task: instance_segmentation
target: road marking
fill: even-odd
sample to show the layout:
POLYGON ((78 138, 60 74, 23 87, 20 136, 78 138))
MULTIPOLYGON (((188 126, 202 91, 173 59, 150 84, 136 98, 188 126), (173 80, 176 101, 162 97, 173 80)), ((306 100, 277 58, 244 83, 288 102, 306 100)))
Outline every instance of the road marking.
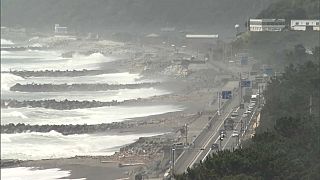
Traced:
MULTIPOLYGON (((211 149, 211 148, 210 148, 208 152, 206 154, 202 160, 203 162, 210 153, 211 149)), ((219 136, 214 142, 215 143, 219 140, 219 136)), ((239 107, 234 111, 238 111, 240 107, 239 107)), ((229 113, 225 119, 224 120, 231 114, 229 113)), ((220 126, 218 130, 220 130, 220 127, 222 126, 220 126)), ((209 142, 210 142, 212 138, 211 138, 209 142)), ((232 109, 231 113, 233 111, 232 109)), ((223 120, 223 122, 224 122, 224 121, 223 120)), ((206 148, 206 147, 205 146, 205 148, 206 148)))
MULTIPOLYGON (((256 107, 255 110, 253 112, 249 121, 249 125, 256 111, 256 107)), ((224 149, 226 145, 227 145, 230 140, 230 138, 233 136, 231 135, 224 146, 223 147, 222 149, 224 149)), ((237 129, 237 128, 239 124, 238 122, 235 129, 237 129)), ((241 117, 240 120, 241 121, 243 117, 241 117)), ((243 135, 245 132, 242 133, 242 134, 243 135)), ((239 135, 240 135, 240 134, 239 133, 239 135)), ((240 142, 240 139, 239 140, 240 142)), ((238 145, 237 144, 237 146, 238 146, 238 145)))
MULTIPOLYGON (((178 160, 182 157, 185 152, 185 150, 183 150, 183 151, 175 161, 175 163, 179 161, 178 160)), ((216 116, 218 112, 216 111, 209 121, 212 121, 215 116, 216 116)), ((201 130, 201 132, 205 130, 206 126, 201 130)), ((211 122, 207 123, 207 126, 209 123, 211 122)), ((198 137, 201 133, 197 136, 198 137)), ((196 137, 195 140, 197 139, 196 137)))
MULTIPOLYGON (((208 152, 204 157, 202 160, 203 162, 205 160, 210 153, 212 149, 210 148, 208 152)), ((213 142, 216 143, 217 143, 218 139, 219 141, 220 136, 213 142)))
MULTIPOLYGON (((177 163, 181 157, 182 157, 185 152, 185 150, 183 150, 183 151, 178 157, 175 161, 174 163, 177 163)), ((218 112, 216 111, 209 121, 212 121, 215 116, 216 116, 218 112)), ((201 132, 205 130, 206 126, 204 126, 204 127, 201 131, 201 132)), ((209 123, 211 122, 207 123, 207 126, 209 123)), ((197 139, 196 137, 194 141, 197 139)), ((197 136, 198 137, 201 133, 197 136)))
MULTIPOLYGON (((207 142, 204 147, 205 150, 206 148, 212 139, 217 133, 218 132, 217 129, 218 131, 221 127, 223 123, 224 124, 225 119, 228 118, 228 117, 233 111, 233 107, 229 113, 228 113, 219 126, 215 131, 216 132, 212 135, 210 137, 207 141, 207 142)), ((192 167, 197 159, 198 159, 202 152, 200 150, 195 157, 187 167, 192 167)), ((239 108, 238 106, 237 110, 239 108)))
MULTIPOLYGON (((231 135, 228 139, 226 143, 223 147, 222 149, 223 151, 226 145, 227 145, 230 140, 232 136, 232 133, 231 135)), ((241 122, 243 118, 243 117, 242 115, 239 122, 241 122)), ((237 129, 237 128, 239 124, 238 122, 235 129, 237 129)), ((238 137, 240 134, 239 132, 238 137)))

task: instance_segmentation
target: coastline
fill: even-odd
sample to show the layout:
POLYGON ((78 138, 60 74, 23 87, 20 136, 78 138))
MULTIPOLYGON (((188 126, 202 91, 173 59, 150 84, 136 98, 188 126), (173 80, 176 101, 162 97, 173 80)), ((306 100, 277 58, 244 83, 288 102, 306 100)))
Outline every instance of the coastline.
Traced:
MULTIPOLYGON (((126 53, 121 55, 122 59, 119 60, 101 64, 101 70, 105 67, 109 69, 117 68, 117 72, 139 72, 145 79, 161 78, 165 77, 167 81, 159 85, 159 87, 169 90, 171 94, 152 97, 129 102, 125 105, 131 105, 136 106, 150 104, 179 104, 186 108, 182 111, 131 119, 122 122, 124 127, 111 130, 105 133, 116 134, 157 133, 161 132, 170 134, 170 136, 164 135, 159 137, 166 137, 164 145, 157 137, 148 137, 153 141, 164 149, 161 149, 158 155, 152 154, 147 156, 151 158, 144 161, 145 165, 132 166, 123 168, 119 167, 119 163, 125 163, 129 162, 123 159, 119 161, 120 157, 127 153, 126 148, 138 148, 147 144, 145 143, 140 144, 137 142, 123 146, 123 152, 117 153, 111 156, 93 157, 86 156, 82 157, 77 156, 70 158, 49 159, 30 161, 24 161, 9 167, 21 167, 25 166, 30 167, 50 168, 55 167, 66 170, 72 170, 70 178, 80 178, 85 175, 89 179, 106 179, 102 177, 110 177, 110 179, 122 178, 132 176, 136 172, 157 167, 161 164, 161 169, 167 169, 170 156, 166 155, 170 150, 170 146, 174 143, 184 141, 183 135, 181 131, 185 124, 190 124, 190 140, 200 132, 201 128, 205 126, 208 116, 213 115, 218 106, 215 100, 215 94, 227 84, 227 81, 222 81, 223 76, 218 76, 219 71, 215 68, 210 71, 193 70, 192 75, 185 77, 179 77, 166 74, 163 74, 164 68, 159 65, 160 63, 168 64, 172 63, 170 59, 162 59, 157 56, 157 60, 161 59, 161 62, 148 71, 144 72, 140 65, 146 60, 142 59, 135 59, 135 63, 128 56, 133 49, 129 48, 126 53), (93 174, 102 174, 99 177, 89 176, 93 174), (101 163, 101 161, 113 161, 110 163, 101 163), (114 158, 118 160, 114 162, 114 158)), ((130 163, 142 163, 138 159, 142 157, 136 154, 133 156, 123 156, 128 159, 130 163)), ((92 45, 85 45, 78 51, 89 52, 92 45)), ((156 176, 164 172, 156 171, 152 171, 150 175, 156 176)), ((76 47, 80 47, 81 43, 68 49, 65 51, 71 51, 76 47)), ((98 51, 105 53, 106 49, 100 47, 98 51)), ((62 47, 71 47, 65 45, 62 47)))

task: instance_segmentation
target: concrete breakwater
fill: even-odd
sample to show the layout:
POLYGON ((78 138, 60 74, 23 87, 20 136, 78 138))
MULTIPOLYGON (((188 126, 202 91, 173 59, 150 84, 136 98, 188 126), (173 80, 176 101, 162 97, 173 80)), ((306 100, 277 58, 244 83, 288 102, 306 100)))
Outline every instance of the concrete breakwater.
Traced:
POLYGON ((19 83, 16 84, 10 88, 11 91, 30 92, 55 92, 76 91, 99 91, 110 90, 127 89, 148 88, 157 86, 161 83, 157 82, 155 83, 149 83, 129 84, 70 84, 72 85, 66 84, 25 84, 23 85, 19 83))
POLYGON ((8 100, 1 100, 1 108, 20 108, 24 107, 35 108, 44 108, 49 109, 64 110, 79 109, 92 108, 108 106, 124 105, 129 104, 135 104, 140 101, 143 99, 133 99, 129 100, 119 101, 113 100, 115 101, 108 102, 94 101, 96 100, 90 101, 81 101, 73 100, 75 101, 67 100, 67 99, 63 101, 49 100, 37 100, 19 101, 10 99, 8 100))
POLYGON ((82 70, 70 70, 62 71, 58 70, 54 71, 55 70, 34 71, 13 71, 3 72, 5 73, 9 73, 22 77, 26 78, 27 77, 75 77, 80 76, 97 75, 111 73, 116 73, 119 71, 111 69, 109 70, 90 70, 84 69, 82 70))
POLYGON ((22 123, 14 124, 12 123, 4 125, 1 125, 1 133, 4 134, 22 133, 25 132, 46 132, 55 131, 60 133, 64 135, 79 134, 85 134, 94 133, 105 132, 109 131, 113 129, 124 128, 129 128, 134 126, 134 124, 130 124, 122 122, 114 122, 109 124, 89 125, 85 124, 81 125, 71 125, 73 124, 67 125, 31 125, 22 123))
POLYGON ((43 47, 29 46, 18 46, 16 47, 1 47, 1 51, 19 51, 34 50, 47 50, 50 48, 46 46, 47 47, 43 47))

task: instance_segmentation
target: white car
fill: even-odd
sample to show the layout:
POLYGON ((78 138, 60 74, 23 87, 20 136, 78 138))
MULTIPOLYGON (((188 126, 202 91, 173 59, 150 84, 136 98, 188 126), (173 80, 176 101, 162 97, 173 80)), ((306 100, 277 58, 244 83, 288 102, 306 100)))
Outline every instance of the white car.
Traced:
POLYGON ((237 131, 233 131, 232 136, 232 137, 236 137, 239 136, 239 132, 237 131))

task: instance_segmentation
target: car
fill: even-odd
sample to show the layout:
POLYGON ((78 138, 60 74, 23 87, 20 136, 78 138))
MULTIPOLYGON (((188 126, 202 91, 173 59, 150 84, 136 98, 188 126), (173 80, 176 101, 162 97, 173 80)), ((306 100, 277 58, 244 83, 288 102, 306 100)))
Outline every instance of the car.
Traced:
POLYGON ((243 113, 242 117, 244 118, 248 116, 248 113, 243 113))
POLYGON ((222 137, 225 137, 227 135, 226 131, 222 129, 223 130, 219 130, 221 131, 219 132, 221 136, 222 134, 222 137))
POLYGON ((223 140, 225 136, 223 134, 219 136, 219 140, 222 141, 223 141, 223 140))
POLYGON ((237 111, 233 111, 235 112, 232 112, 231 117, 231 119, 234 119, 239 115, 237 111))
POLYGON ((212 144, 211 149, 219 149, 219 145, 217 143, 213 143, 215 144, 212 144))
POLYGON ((223 129, 221 129, 219 133, 222 134, 226 134, 226 131, 223 129))
POLYGON ((237 131, 233 131, 232 136, 232 137, 236 137, 239 136, 239 132, 237 131))
POLYGON ((253 110, 249 109, 247 111, 249 114, 253 112, 251 111, 253 110))
POLYGON ((183 143, 181 142, 177 142, 179 143, 175 143, 172 145, 177 146, 183 146, 183 143))
POLYGON ((252 111, 248 109, 243 113, 246 114, 248 116, 251 112, 252 111))

